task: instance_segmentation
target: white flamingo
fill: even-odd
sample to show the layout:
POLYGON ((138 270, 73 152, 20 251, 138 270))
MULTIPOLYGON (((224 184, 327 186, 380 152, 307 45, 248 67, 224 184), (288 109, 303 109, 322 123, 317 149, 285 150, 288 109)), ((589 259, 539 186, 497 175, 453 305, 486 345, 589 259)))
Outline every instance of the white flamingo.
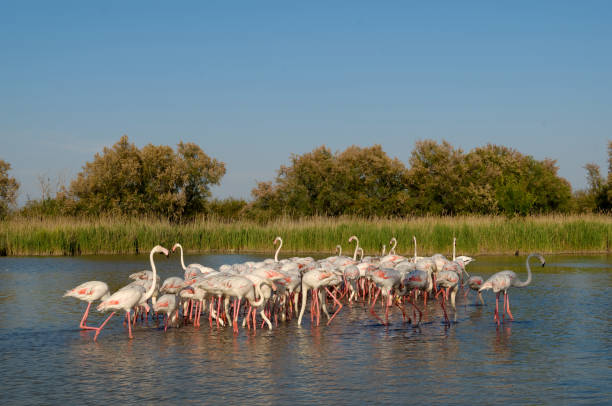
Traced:
POLYGON ((502 291, 504 294, 504 312, 501 317, 505 317, 506 311, 511 320, 514 320, 510 310, 509 299, 507 291, 510 287, 524 287, 530 284, 532 280, 532 274, 529 261, 532 257, 537 257, 540 261, 543 267, 545 264, 545 259, 540 253, 531 253, 526 260, 526 267, 528 275, 526 281, 520 281, 515 272, 509 270, 505 270, 498 272, 493 275, 483 283, 479 290, 480 293, 484 290, 491 289, 496 293, 496 305, 494 319, 499 326, 500 322, 498 306, 499 295, 502 291))
MULTIPOLYGON (((391 246, 389 251, 389 255, 395 255, 395 250, 397 243, 397 241, 395 237, 393 237, 390 241, 390 246, 391 246)), ((384 254, 383 255, 384 257, 384 254)))
POLYGON ((110 297, 109 288, 105 282, 95 281, 88 281, 79 285, 73 289, 66 292, 62 297, 73 297, 88 302, 87 307, 79 325, 80 329, 95 330, 98 328, 96 327, 87 326, 86 323, 92 302, 100 299, 104 300, 110 297))
POLYGON ((217 272, 215 269, 201 265, 202 264, 194 263, 190 264, 187 266, 185 266, 183 252, 183 248, 180 243, 175 243, 172 249, 173 253, 178 247, 180 250, 180 257, 181 265, 185 273, 184 278, 187 279, 193 278, 199 274, 208 274, 213 272, 217 272))
POLYGON ((171 294, 165 294, 158 298, 157 302, 153 307, 154 311, 165 315, 165 324, 164 331, 167 331, 168 325, 177 321, 178 321, 178 304, 177 293, 171 294))
MULTIPOLYGON (((104 326, 117 311, 121 310, 125 311, 128 319, 128 323, 129 339, 133 338, 131 330, 130 315, 131 309, 143 301, 141 299, 151 297, 155 288, 156 283, 151 283, 150 288, 146 291, 138 287, 133 287, 120 290, 115 293, 102 302, 97 307, 98 311, 107 311, 112 310, 111 314, 102 324, 98 329, 94 337, 95 342, 97 337, 104 326)), ((152 270, 152 280, 155 281, 157 276, 155 264, 153 259, 154 253, 162 253, 168 257, 169 251, 164 247, 157 245, 150 251, 150 263, 152 270)))
POLYGON ((279 262, 278 257, 278 255, 281 249, 283 242, 282 238, 279 236, 277 236, 274 240, 273 244, 276 245, 277 242, 279 242, 279 245, 275 253, 274 260, 275 264, 279 262))

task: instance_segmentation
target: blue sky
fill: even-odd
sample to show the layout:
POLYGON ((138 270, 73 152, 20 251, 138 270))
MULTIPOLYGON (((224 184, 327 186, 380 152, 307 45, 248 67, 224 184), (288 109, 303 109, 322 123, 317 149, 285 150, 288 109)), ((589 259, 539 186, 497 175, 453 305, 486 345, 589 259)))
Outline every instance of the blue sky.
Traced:
POLYGON ((560 175, 570 181, 575 189, 586 187, 584 165, 592 161, 607 169, 607 141, 612 139, 612 3, 606 1, 428 2, 230 2, 36 2, 0 2, 0 157, 12 165, 11 173, 22 183, 20 200, 40 197, 39 176, 70 181, 93 156, 125 134, 140 147, 149 143, 175 146, 180 141, 197 143, 209 155, 225 162, 228 170, 220 186, 213 189, 215 197, 247 197, 257 181, 272 180, 281 164, 287 164, 291 153, 302 154, 323 144, 340 151, 351 145, 380 144, 389 155, 407 162, 417 139, 446 140, 465 151, 489 143, 509 146, 538 159, 556 158, 560 175))

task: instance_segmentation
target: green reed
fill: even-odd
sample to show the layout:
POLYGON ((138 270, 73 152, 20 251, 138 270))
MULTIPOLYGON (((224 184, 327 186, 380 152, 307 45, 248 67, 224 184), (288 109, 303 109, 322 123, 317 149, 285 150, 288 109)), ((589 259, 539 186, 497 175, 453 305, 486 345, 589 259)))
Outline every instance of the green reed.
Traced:
POLYGON ((409 255, 414 254, 413 235, 417 238, 418 255, 429 255, 437 252, 451 254, 453 237, 457 237, 457 255, 511 254, 516 252, 571 253, 609 252, 612 233, 612 217, 604 215, 549 215, 510 219, 492 216, 426 217, 403 219, 371 219, 351 217, 334 218, 318 217, 295 220, 282 218, 264 225, 247 221, 226 222, 213 220, 199 220, 184 224, 176 224, 155 219, 104 218, 100 219, 67 218, 37 219, 17 218, 0 222, 0 255, 56 255, 123 254, 148 252, 156 243, 169 247, 179 241, 187 252, 274 252, 273 239, 278 235, 284 239, 283 253, 332 253, 336 244, 342 244, 344 254, 351 254, 355 244, 348 245, 349 236, 356 235, 367 255, 379 254, 384 243, 389 250, 389 241, 393 236, 398 239, 397 253, 409 255))

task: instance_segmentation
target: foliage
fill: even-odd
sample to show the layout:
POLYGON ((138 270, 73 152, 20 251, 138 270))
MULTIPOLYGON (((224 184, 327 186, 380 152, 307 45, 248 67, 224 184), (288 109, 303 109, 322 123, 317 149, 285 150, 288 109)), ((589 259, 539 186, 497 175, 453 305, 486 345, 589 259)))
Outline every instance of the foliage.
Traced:
POLYGON ((503 214, 508 216, 567 211, 571 208, 571 188, 568 182, 557 175, 558 169, 554 160, 547 159, 540 161, 509 148, 490 144, 466 153, 445 141, 438 143, 431 140, 417 141, 409 159, 410 169, 406 169, 400 160, 389 158, 379 145, 368 148, 350 147, 343 152, 333 154, 325 145, 301 156, 291 155, 291 166, 281 166, 275 182, 260 182, 252 193, 254 200, 249 212, 256 218, 284 215, 297 216, 326 215, 333 216, 350 215, 387 217, 413 215, 503 214))
POLYGON ((89 214, 108 213, 115 215, 152 215, 175 220, 193 216, 203 211, 210 193, 209 186, 218 184, 225 173, 225 164, 205 155, 200 147, 192 143, 179 143, 176 153, 168 146, 147 145, 141 150, 129 141, 127 136, 123 136, 113 147, 104 149, 102 154, 96 154, 92 162, 87 162, 75 180, 71 183, 69 191, 76 201, 77 211, 89 214))
POLYGON ((224 199, 214 199, 207 203, 207 217, 213 219, 220 221, 226 221, 226 222, 240 219, 243 215, 244 211, 247 206, 247 202, 243 199, 228 198, 224 199))
POLYGON ((326 215, 333 216, 348 214, 367 216, 375 214, 386 216, 406 214, 405 207, 406 194, 405 185, 406 168, 399 160, 389 158, 379 144, 368 148, 352 146, 341 153, 332 153, 327 147, 323 146, 301 156, 291 155, 291 166, 281 166, 274 185, 270 182, 260 182, 252 192, 254 199, 250 213, 268 213, 296 216, 326 215))
POLYGON ((14 178, 9 176, 8 172, 11 168, 10 164, 1 159, 0 160, 0 219, 5 218, 8 213, 10 208, 16 204, 17 194, 19 188, 19 184, 14 178))
POLYGON ((608 142, 608 173, 606 179, 601 175, 599 166, 593 163, 589 163, 584 166, 586 173, 588 188, 584 191, 577 191, 574 196, 578 206, 579 211, 608 212, 612 211, 612 140, 608 142))

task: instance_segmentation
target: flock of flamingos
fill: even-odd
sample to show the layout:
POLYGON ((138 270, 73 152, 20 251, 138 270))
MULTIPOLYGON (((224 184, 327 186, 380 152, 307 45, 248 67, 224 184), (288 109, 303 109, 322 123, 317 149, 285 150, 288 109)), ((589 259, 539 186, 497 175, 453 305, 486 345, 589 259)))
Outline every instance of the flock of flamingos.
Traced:
POLYGON ((481 304, 485 304, 480 292, 491 288, 496 294, 495 321, 499 325, 506 313, 512 321, 508 292, 509 287, 527 287, 532 278, 529 260, 535 255, 544 267, 545 261, 542 255, 535 253, 529 255, 526 261, 527 279, 521 282, 513 271, 506 270, 498 272, 485 281, 481 277, 468 275, 466 267, 473 259, 466 256, 455 256, 456 239, 453 239, 453 257, 451 261, 440 253, 429 257, 419 257, 416 253, 416 238, 413 237, 415 249, 413 258, 395 254, 396 238, 391 239, 391 251, 386 256, 384 247, 381 256, 364 256, 356 236, 351 236, 348 243, 355 242, 356 246, 352 257, 343 256, 341 246, 335 247, 338 255, 319 260, 297 257, 279 260, 278 256, 283 240, 278 236, 273 242, 278 245, 274 259, 230 265, 222 265, 218 270, 198 264, 184 265, 182 245, 176 243, 171 251, 180 250, 183 277, 171 277, 161 283, 153 260, 156 253, 170 254, 169 250, 159 245, 150 251, 151 270, 137 272, 129 276, 133 281, 111 295, 107 283, 98 281, 88 281, 66 292, 64 296, 75 297, 88 303, 79 328, 95 331, 94 341, 116 312, 124 311, 129 337, 133 338, 132 325, 148 316, 150 311, 164 315, 165 328, 190 323, 199 327, 201 316, 207 308, 209 326, 219 328, 230 325, 237 334, 242 314, 242 327, 256 331, 259 314, 262 326, 272 329, 272 318, 276 324, 296 318, 300 326, 307 307, 309 292, 311 297, 309 309, 312 325, 319 325, 322 311, 327 318, 327 324, 331 323, 343 307, 343 303, 361 302, 368 305, 370 313, 386 326, 389 322, 389 310, 393 307, 400 309, 404 321, 416 326, 421 322, 422 312, 419 301, 426 307, 428 298, 438 301, 444 313, 444 323, 450 324, 446 310, 448 302, 454 310, 456 294, 464 287, 466 297, 470 290, 475 291, 481 304), (97 311, 111 313, 97 328, 86 324, 92 302, 100 300, 97 311), (376 313, 375 306, 379 298, 385 314, 381 317, 376 313), (503 310, 500 318, 499 295, 503 292, 503 310))

